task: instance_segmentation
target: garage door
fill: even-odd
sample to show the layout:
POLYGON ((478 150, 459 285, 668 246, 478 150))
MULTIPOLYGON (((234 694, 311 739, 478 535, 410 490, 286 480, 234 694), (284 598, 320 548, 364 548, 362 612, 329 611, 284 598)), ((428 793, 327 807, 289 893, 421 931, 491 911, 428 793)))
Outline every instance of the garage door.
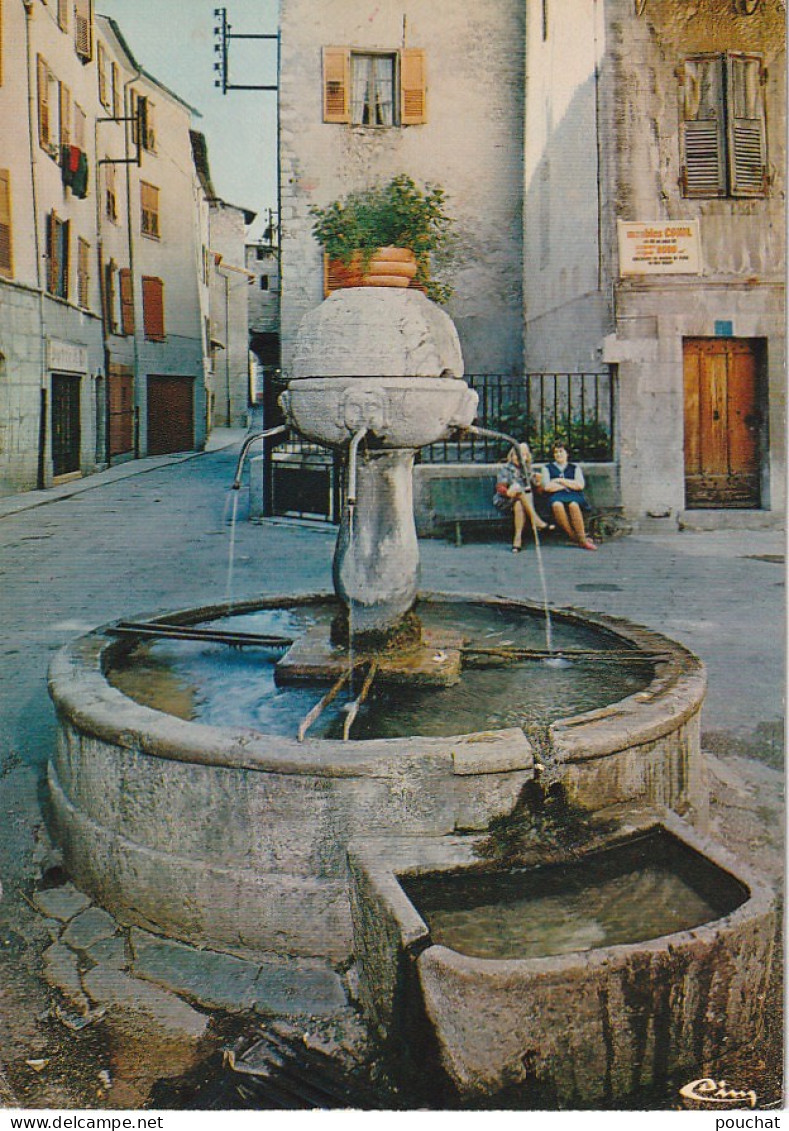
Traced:
POLYGON ((147 454, 154 455, 191 450, 194 446, 194 379, 190 377, 149 375, 147 385, 147 454))

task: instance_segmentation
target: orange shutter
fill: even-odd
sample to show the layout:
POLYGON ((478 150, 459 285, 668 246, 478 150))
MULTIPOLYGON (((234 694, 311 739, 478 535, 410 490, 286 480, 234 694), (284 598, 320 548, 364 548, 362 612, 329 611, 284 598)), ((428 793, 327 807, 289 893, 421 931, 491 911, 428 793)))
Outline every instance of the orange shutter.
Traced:
POLYGON ((333 123, 350 123, 350 52, 349 48, 324 47, 323 52, 323 121, 333 123))
POLYGON ((403 49, 400 54, 401 121, 402 125, 424 124, 427 120, 426 109, 426 66, 425 51, 418 49, 403 49))
POLYGON ((90 60, 92 56, 91 11, 91 0, 75 0, 74 7, 75 22, 74 33, 76 53, 84 60, 90 60))
POLYGON ((119 273, 120 282, 121 318, 122 334, 127 335, 133 335, 135 328, 133 294, 133 283, 131 270, 127 268, 122 268, 119 273))
POLYGON ((39 142, 42 147, 48 148, 50 136, 49 87, 49 72, 46 62, 38 55, 37 61, 38 124, 39 128, 39 142))
POLYGON ((143 276, 142 283, 143 312, 145 337, 150 340, 163 340, 165 336, 164 317, 164 285, 162 279, 155 277, 143 276))
POLYGON ((59 107, 60 129, 60 147, 69 146, 71 139, 71 96, 68 88, 65 84, 59 83, 59 107))
POLYGON ((12 225, 10 175, 9 170, 0 170, 0 275, 13 276, 12 237, 12 225))

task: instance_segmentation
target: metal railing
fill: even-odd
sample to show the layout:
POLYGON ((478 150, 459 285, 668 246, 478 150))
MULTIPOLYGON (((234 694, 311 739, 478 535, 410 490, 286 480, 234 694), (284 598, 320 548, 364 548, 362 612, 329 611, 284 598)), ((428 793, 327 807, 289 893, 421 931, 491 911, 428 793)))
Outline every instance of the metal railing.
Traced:
MULTIPOLYGON (((549 458, 552 444, 558 436, 565 442, 573 458, 582 461, 612 461, 614 448, 614 391, 612 373, 608 371, 591 373, 530 373, 517 376, 467 374, 466 381, 480 394, 476 423, 482 428, 495 430, 526 439, 536 461, 549 458)), ((422 449, 420 458, 422 463, 483 463, 496 462, 506 457, 507 444, 487 437, 469 437, 441 442, 422 449)))

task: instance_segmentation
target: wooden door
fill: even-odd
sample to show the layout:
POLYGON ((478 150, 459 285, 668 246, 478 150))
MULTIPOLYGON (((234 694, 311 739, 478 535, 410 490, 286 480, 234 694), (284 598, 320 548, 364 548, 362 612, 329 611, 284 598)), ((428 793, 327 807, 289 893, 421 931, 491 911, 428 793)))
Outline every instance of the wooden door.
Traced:
POLYGON ((109 452, 111 456, 132 452, 134 444, 133 373, 129 367, 111 365, 108 381, 109 391, 109 437, 110 443, 109 452))
POLYGON ((191 450, 194 446, 193 416, 194 412, 194 381, 191 377, 150 375, 147 384, 147 455, 154 455, 191 450))
POLYGON ((52 374, 52 457, 54 478, 80 471, 81 424, 80 413, 80 397, 81 381, 79 376, 52 374))
POLYGON ((760 343, 751 339, 689 339, 684 342, 684 439, 686 504, 687 508, 758 508, 760 504, 760 476, 761 414, 759 404, 760 343))

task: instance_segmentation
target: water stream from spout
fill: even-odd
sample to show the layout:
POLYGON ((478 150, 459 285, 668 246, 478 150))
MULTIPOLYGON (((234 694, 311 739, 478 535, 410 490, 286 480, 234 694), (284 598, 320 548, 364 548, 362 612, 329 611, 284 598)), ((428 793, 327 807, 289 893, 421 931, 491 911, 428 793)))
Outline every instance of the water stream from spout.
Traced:
POLYGON ((226 583, 226 600, 228 607, 228 612, 232 610, 234 598, 233 586, 236 531, 239 496, 238 491, 232 491, 232 502, 230 522, 230 532, 228 554, 228 561, 226 583))
MULTIPOLYGON (((362 427, 354 435, 349 443, 348 461, 347 501, 346 501, 348 520, 348 556, 353 569, 355 565, 355 560, 353 555, 355 535, 354 523, 357 498, 357 483, 358 449, 361 442, 367 433, 367 427, 362 427)), ((353 595, 349 593, 348 608, 348 647, 350 704, 353 704, 355 698, 354 683, 354 640, 353 595)))

